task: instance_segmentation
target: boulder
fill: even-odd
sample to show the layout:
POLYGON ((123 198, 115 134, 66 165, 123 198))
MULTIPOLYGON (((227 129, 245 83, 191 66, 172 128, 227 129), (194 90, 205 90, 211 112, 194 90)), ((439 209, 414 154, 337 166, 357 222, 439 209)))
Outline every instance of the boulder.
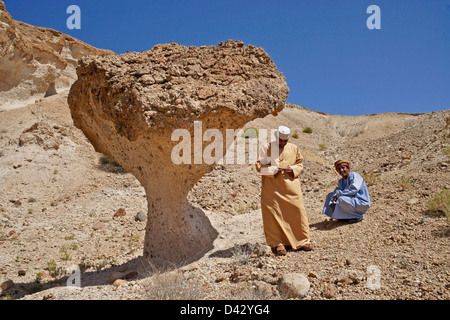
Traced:
POLYGON ((217 233, 202 210, 191 205, 186 198, 189 191, 203 175, 213 170, 220 158, 220 147, 214 162, 206 161, 202 156, 212 142, 209 134, 213 132, 214 142, 225 151, 230 144, 227 134, 227 129, 237 130, 253 119, 271 114, 275 115, 283 109, 289 92, 285 79, 269 56, 263 49, 230 40, 216 46, 188 47, 175 43, 158 45, 148 51, 109 56, 89 56, 81 59, 77 70, 78 78, 69 92, 68 101, 75 126, 81 129, 97 151, 116 161, 137 178, 145 189, 148 205, 148 215, 143 257, 154 261, 185 261, 196 257, 211 249, 217 233), (174 151, 183 141, 189 147, 181 151, 183 161, 174 161, 174 153, 178 157, 180 153, 174 151))
POLYGON ((296 299, 300 298, 304 298, 307 294, 310 288, 310 283, 305 274, 299 273, 289 273, 283 275, 279 284, 278 288, 281 294, 288 298, 292 298, 296 299))

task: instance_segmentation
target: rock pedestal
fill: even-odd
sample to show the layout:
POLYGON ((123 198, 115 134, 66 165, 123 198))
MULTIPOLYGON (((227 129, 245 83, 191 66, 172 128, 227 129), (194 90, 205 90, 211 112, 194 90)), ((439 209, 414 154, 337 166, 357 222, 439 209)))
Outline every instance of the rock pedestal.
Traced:
POLYGON ((75 125, 83 131, 96 150, 115 160, 138 179, 145 189, 148 203, 148 217, 143 257, 155 263, 160 261, 183 262, 194 259, 211 249, 217 233, 201 209, 192 206, 186 199, 188 192, 199 179, 214 168, 215 163, 209 163, 201 157, 202 153, 211 142, 205 132, 213 132, 215 138, 222 135, 224 141, 217 140, 226 151, 226 129, 237 129, 255 118, 277 113, 283 109, 289 91, 284 77, 263 49, 252 46, 245 46, 242 42, 230 40, 217 46, 188 47, 173 43, 154 46, 152 50, 140 53, 128 53, 117 56, 90 56, 82 59, 77 70, 78 78, 70 90, 68 101, 75 125), (174 161, 174 151, 182 142, 191 148, 181 150, 183 162, 174 161), (173 134, 179 132, 186 134, 182 135, 173 134))

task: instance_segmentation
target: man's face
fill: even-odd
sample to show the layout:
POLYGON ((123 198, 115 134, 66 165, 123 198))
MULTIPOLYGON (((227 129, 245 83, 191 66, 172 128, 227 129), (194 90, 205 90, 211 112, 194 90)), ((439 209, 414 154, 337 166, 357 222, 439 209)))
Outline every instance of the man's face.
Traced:
POLYGON ((348 176, 350 172, 350 170, 349 166, 345 165, 342 165, 337 168, 337 172, 344 178, 346 179, 348 176))
POLYGON ((284 148, 285 144, 286 145, 288 141, 288 139, 286 140, 281 139, 277 140, 279 141, 279 146, 280 148, 284 148))

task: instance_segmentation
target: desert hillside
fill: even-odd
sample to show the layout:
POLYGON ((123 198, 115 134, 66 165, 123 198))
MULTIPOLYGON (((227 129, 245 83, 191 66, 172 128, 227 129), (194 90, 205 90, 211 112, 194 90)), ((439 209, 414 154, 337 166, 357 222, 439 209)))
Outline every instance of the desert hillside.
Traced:
POLYGON ((33 26, 13 19, 9 13, 3 1, 0 1, 0 110, 5 110, 27 105, 44 96, 48 96, 69 89, 77 77, 76 70, 78 59, 86 55, 113 55, 112 51, 95 48, 81 41, 60 32, 52 29, 33 26))
MULTIPOLYGON (((288 103, 280 113, 251 121, 245 125, 247 138, 238 139, 242 144, 256 140, 257 133, 284 125, 292 129, 291 143, 298 145, 304 157, 304 171, 299 178, 308 215, 314 251, 288 251, 286 256, 275 256, 265 244, 260 208, 260 177, 252 164, 219 164, 194 184, 187 197, 189 204, 205 213, 217 235, 210 250, 199 258, 161 266, 144 266, 142 260, 148 208, 146 192, 137 179, 118 164, 95 150, 82 131, 75 126, 68 103, 69 89, 77 78, 75 68, 81 58, 87 55, 114 55, 111 51, 100 50, 53 30, 35 27, 13 20, 0 0, 0 298, 29 300, 90 299, 106 300, 115 299, 292 299, 320 300, 325 299, 450 300, 449 246, 450 226, 448 207, 450 188, 450 110, 421 114, 401 114, 389 113, 355 116, 342 116, 323 113, 288 103), (335 161, 342 158, 350 160, 352 169, 365 177, 373 204, 362 223, 350 224, 333 221, 321 213, 325 196, 334 189, 339 178, 332 166, 335 161), (296 290, 286 290, 286 280, 293 277, 300 282, 296 290)), ((131 67, 127 71, 131 77, 142 75, 131 67)), ((157 81, 152 81, 170 90, 164 79, 157 81)), ((190 65, 188 71, 195 72, 198 65, 190 65)), ((205 97, 209 95, 208 87, 203 90, 205 97)), ((228 67, 240 68, 239 64, 228 67)))
MULTIPOLYGON (((190 192, 189 201, 206 212, 218 234, 213 250, 200 259, 187 265, 181 261, 174 274, 175 279, 186 278, 190 291, 202 287, 200 299, 245 298, 252 291, 252 298, 278 299, 284 296, 276 289, 283 274, 294 272, 305 274, 311 284, 305 299, 449 299, 448 248, 449 225, 446 217, 428 210, 427 203, 439 190, 449 190, 449 111, 418 115, 404 114, 381 114, 351 117, 325 114, 289 104, 281 113, 251 122, 247 127, 272 129, 280 124, 289 125, 298 138, 291 138, 291 142, 299 145, 305 158, 305 170, 300 177, 315 249, 310 252, 290 252, 284 257, 256 253, 264 244, 259 206, 260 178, 252 165, 218 165, 215 170, 201 179, 190 192), (369 189, 373 204, 364 221, 358 224, 348 225, 332 221, 320 213, 325 195, 335 187, 338 177, 332 170, 332 164, 337 157, 350 159, 354 170, 363 174, 370 183, 369 189), (374 265, 381 269, 381 286, 378 290, 367 289, 367 268, 374 265), (302 132, 309 126, 313 133, 302 132)), ((154 299, 152 292, 155 281, 151 271, 139 268, 145 229, 145 214, 147 207, 144 190, 134 177, 95 151, 79 129, 73 126, 67 102, 67 91, 23 107, 1 112, 0 173, 2 179, 0 237, 1 283, 13 283, 12 287, 2 291, 2 297, 30 299, 154 299), (66 269, 75 264, 81 267, 81 289, 68 288, 66 269), (109 278, 118 272, 129 276, 121 286, 115 287, 109 278)))

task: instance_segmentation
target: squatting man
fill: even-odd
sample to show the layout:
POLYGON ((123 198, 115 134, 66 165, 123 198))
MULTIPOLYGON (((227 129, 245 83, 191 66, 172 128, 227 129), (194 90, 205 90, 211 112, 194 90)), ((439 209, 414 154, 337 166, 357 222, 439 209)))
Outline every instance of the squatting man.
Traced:
POLYGON ((371 203, 369 193, 365 181, 358 173, 351 171, 349 162, 345 160, 339 160, 335 162, 334 166, 336 170, 342 178, 339 180, 337 188, 332 192, 327 195, 323 209, 323 213, 331 218, 350 223, 360 222, 364 219, 364 215, 370 207, 371 203))

